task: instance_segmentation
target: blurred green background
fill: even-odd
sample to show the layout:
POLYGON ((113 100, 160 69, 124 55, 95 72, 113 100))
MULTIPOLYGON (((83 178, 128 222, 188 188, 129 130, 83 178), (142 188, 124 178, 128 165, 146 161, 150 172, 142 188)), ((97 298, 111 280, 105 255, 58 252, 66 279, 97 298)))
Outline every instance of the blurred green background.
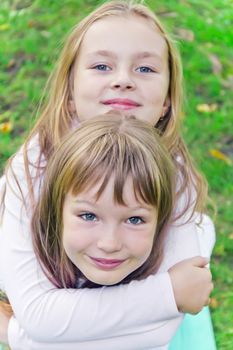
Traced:
MULTIPOLYGON (((216 219, 217 241, 212 262, 212 269, 215 285, 211 300, 211 309, 218 350, 233 350, 233 151, 233 0, 216 0, 208 1, 194 0, 166 1, 148 0, 147 4, 157 13, 177 42, 183 58, 186 93, 186 100, 183 133, 194 159, 208 179, 211 196, 218 208, 218 214, 216 219)), ((1 0, 0 5, 0 173, 2 172, 5 161, 19 147, 36 118, 35 112, 47 78, 57 58, 66 35, 72 26, 95 7, 105 1, 89 0, 65 0, 61 1, 45 0, 1 0)))

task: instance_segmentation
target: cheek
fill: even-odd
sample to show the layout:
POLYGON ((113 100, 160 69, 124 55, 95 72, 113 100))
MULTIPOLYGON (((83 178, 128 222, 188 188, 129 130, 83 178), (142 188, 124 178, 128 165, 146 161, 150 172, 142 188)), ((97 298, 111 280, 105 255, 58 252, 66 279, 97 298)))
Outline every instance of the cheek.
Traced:
POLYGON ((151 238, 148 238, 148 239, 144 241, 144 246, 142 243, 142 256, 146 257, 147 259, 150 254, 152 250, 153 244, 153 238, 149 237, 151 238))
POLYGON ((150 99, 154 109, 157 110, 161 110, 164 105, 167 95, 167 90, 162 88, 162 83, 160 87, 161 88, 155 89, 158 90, 151 94, 150 99))
POLYGON ((90 243, 90 239, 89 235, 80 228, 75 225, 74 223, 70 222, 65 225, 65 229, 63 231, 63 241, 64 249, 68 252, 77 252, 82 250, 86 248, 90 243))
POLYGON ((164 72, 164 73, 157 77, 156 81, 153 83, 150 89, 147 89, 147 94, 149 90, 151 94, 147 95, 150 97, 151 102, 152 102, 157 105, 159 102, 159 105, 163 105, 166 98, 168 94, 169 86, 169 80, 167 75, 168 74, 164 72))
POLYGON ((151 230, 153 231, 142 233, 144 232, 138 232, 132 239, 130 243, 131 247, 131 250, 135 256, 143 258, 146 257, 146 258, 150 255, 153 245, 154 238, 154 234, 155 230, 151 230))
POLYGON ((101 107, 103 106, 99 106, 98 102, 99 100, 98 89, 97 85, 93 81, 90 85, 90 83, 79 84, 81 85, 75 87, 74 92, 74 102, 76 113, 78 117, 79 121, 83 121, 88 120, 92 118, 98 114, 105 112, 101 110, 101 107), (95 88, 92 87, 94 86, 95 88))
POLYGON ((80 102, 82 97, 87 98, 91 97, 92 96, 96 96, 102 84, 101 85, 101 80, 99 76, 97 74, 96 76, 90 71, 84 70, 82 71, 77 73, 74 79, 74 95, 79 101, 80 102))

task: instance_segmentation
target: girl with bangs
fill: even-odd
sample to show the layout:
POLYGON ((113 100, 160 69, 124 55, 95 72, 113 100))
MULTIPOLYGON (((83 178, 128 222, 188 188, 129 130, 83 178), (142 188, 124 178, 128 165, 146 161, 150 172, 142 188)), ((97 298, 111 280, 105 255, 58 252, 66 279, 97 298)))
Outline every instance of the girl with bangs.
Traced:
MULTIPOLYGON (((110 113, 83 122, 79 128, 66 135, 48 161, 39 198, 32 217, 32 239, 35 252, 44 273, 56 288, 97 288, 129 283, 134 280, 142 280, 158 271, 164 254, 164 246, 168 232, 163 228, 173 221, 172 214, 175 195, 174 167, 167 149, 163 146, 155 128, 149 124, 131 117, 110 113)), ((182 313, 149 327, 146 339, 139 334, 109 337, 104 339, 86 340, 77 345, 83 349, 141 349, 153 345, 153 349, 166 349, 168 343, 182 319, 182 313)), ((64 349, 67 344, 58 342, 55 349, 64 349)), ((49 350, 52 344, 42 343, 49 350)), ((38 345, 31 341, 30 348, 38 345)), ((193 274, 197 273, 193 268, 193 274)), ((118 319, 117 313, 114 317, 118 319)))
POLYGON ((0 260, 0 273, 2 284, 13 308, 15 316, 10 319, 8 334, 11 348, 16 350, 19 345, 25 350, 34 341, 34 348, 43 349, 43 342, 47 350, 51 346, 58 349, 59 343, 69 349, 88 339, 94 340, 109 337, 140 334, 146 329, 154 329, 155 325, 178 316, 180 312, 197 313, 206 303, 206 296, 212 288, 210 277, 205 268, 206 260, 202 259, 194 263, 192 259, 184 265, 177 264, 172 278, 171 266, 182 260, 203 254, 203 246, 205 256, 210 255, 214 240, 214 231, 209 219, 203 215, 202 229, 207 237, 207 247, 203 245, 204 240, 199 241, 198 227, 199 217, 196 212, 203 213, 207 192, 206 183, 193 164, 180 134, 179 126, 181 113, 182 87, 182 72, 179 57, 172 41, 155 15, 146 7, 133 1, 110 1, 99 7, 76 26, 68 38, 57 66, 49 81, 50 93, 44 102, 40 117, 22 148, 11 160, 2 179, 3 205, 3 217, 1 229, 0 260), (176 192, 172 217, 175 219, 164 228, 171 240, 165 239, 167 248, 161 261, 158 273, 138 282, 132 282, 128 285, 107 288, 74 290, 70 291, 63 288, 55 289, 39 266, 32 248, 30 224, 33 210, 39 198, 47 165, 56 147, 65 135, 88 119, 92 119, 97 114, 103 114, 113 110, 119 110, 126 116, 132 115, 149 123, 157 129, 171 156, 176 184, 176 192), (135 301, 141 300, 142 296, 144 301, 143 313, 135 307, 135 301), (114 314, 115 309, 119 317, 110 319, 107 325, 102 321, 110 314, 114 314), (90 304, 99 313, 86 314, 90 304), (190 285, 197 291, 190 301, 190 285), (193 278, 193 270, 200 273, 201 278, 193 278), (124 297, 129 302, 120 310, 124 297))
MULTIPOLYGON (((47 163, 41 194, 32 217, 32 228, 34 248, 42 267, 50 280, 58 288, 95 287, 103 285, 114 285, 120 283, 128 283, 134 279, 143 279, 157 271, 163 256, 163 244, 166 233, 163 228, 170 219, 175 194, 173 165, 168 152, 162 145, 155 129, 149 124, 135 119, 114 114, 110 114, 84 121, 80 127, 66 136, 47 163)), ((97 343, 97 348, 103 348, 97 343)))

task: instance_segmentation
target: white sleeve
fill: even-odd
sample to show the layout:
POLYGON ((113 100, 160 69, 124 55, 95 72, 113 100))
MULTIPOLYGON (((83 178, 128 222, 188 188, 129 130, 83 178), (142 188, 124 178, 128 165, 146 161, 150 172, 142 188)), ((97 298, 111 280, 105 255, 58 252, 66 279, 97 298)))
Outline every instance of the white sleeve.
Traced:
POLYGON ((92 339, 82 342, 59 342, 55 343, 55 338, 52 343, 50 342, 43 342, 43 343, 28 339, 27 334, 20 328, 17 321, 13 317, 10 322, 9 329, 13 329, 16 334, 21 333, 21 344, 17 340, 13 340, 8 344, 12 350, 24 350, 28 349, 33 350, 40 350, 44 349, 49 350, 90 350, 101 350, 105 349, 118 350, 135 350, 150 349, 163 350, 167 349, 168 344, 173 336, 180 323, 180 318, 176 318, 169 321, 158 323, 149 329, 146 326, 143 330, 143 327, 140 333, 124 334, 120 336, 111 336, 105 335, 105 338, 99 339, 92 339))
MULTIPOLYGON (((135 334, 147 330, 153 329, 157 323, 180 316, 175 302, 169 274, 164 272, 140 282, 134 281, 127 285, 95 289, 71 290, 57 289, 50 283, 42 272, 35 256, 32 246, 30 234, 30 218, 22 208, 20 196, 16 195, 17 187, 11 177, 11 186, 7 185, 5 201, 6 207, 1 227, 0 242, 0 273, 5 289, 14 311, 17 320, 22 328, 31 339, 42 343, 51 342, 83 342, 89 339, 99 339, 127 334, 135 334), (138 306, 143 304, 143 311, 138 306)), ((24 173, 21 168, 21 161, 14 163, 22 190, 25 186, 24 173)), ((10 342, 21 343, 22 332, 9 332, 10 342)), ((28 349, 28 345, 24 345, 24 349, 28 349)))
MULTIPOLYGON (((166 333, 171 339, 182 317, 177 309, 169 275, 165 270, 178 261, 191 256, 199 255, 199 249, 194 222, 181 226, 169 227, 165 258, 159 273, 142 281, 133 281, 129 284, 115 287, 105 287, 97 289, 88 289, 72 290, 56 289, 46 278, 40 268, 32 248, 30 233, 30 219, 21 209, 21 201, 15 193, 17 188, 8 186, 5 199, 6 207, 3 223, 1 227, 0 244, 0 273, 4 282, 5 289, 13 308, 16 318, 12 318, 11 327, 9 327, 9 341, 13 350, 32 348, 32 342, 37 350, 49 349, 48 344, 59 350, 55 344, 63 344, 67 350, 72 350, 77 342, 83 344, 90 340, 97 341, 114 338, 151 333, 159 328, 165 330, 158 333, 156 338, 162 339, 166 333)), ((19 177, 21 188, 26 184, 21 172, 19 177)))
MULTIPOLYGON (((84 293, 79 295, 80 305, 73 309, 77 317, 77 323, 73 329, 72 322, 75 322, 75 315, 70 315, 70 320, 66 323, 66 318, 69 313, 69 309, 65 312, 62 303, 57 305, 58 311, 57 318, 61 320, 61 325, 59 322, 50 327, 47 321, 38 316, 38 331, 32 340, 19 325, 15 318, 11 319, 9 330, 10 347, 14 350, 24 350, 30 348, 30 350, 71 350, 75 349, 90 350, 101 350, 107 348, 113 350, 133 350, 145 348, 157 348, 170 342, 181 321, 181 315, 177 316, 175 309, 173 316, 169 318, 169 310, 164 307, 169 306, 170 300, 166 300, 168 296, 172 294, 172 288, 167 273, 159 273, 155 276, 151 276, 143 281, 133 281, 129 285, 91 290, 80 290, 75 292, 77 298, 77 292, 84 293), (40 326, 47 328, 48 332, 53 332, 50 337, 40 337, 40 326), (89 293, 90 304, 83 305, 88 298, 89 293), (164 314, 164 319, 157 320, 159 315, 164 314), (102 322, 100 328, 97 320, 102 322), (147 308, 151 310, 150 316, 147 308)), ((165 270, 178 261, 200 254, 195 222, 181 226, 170 226, 166 243, 165 258, 160 270, 165 270)), ((48 304, 48 313, 55 313, 54 304, 48 304)))
MULTIPOLYGON (((117 287, 105 287, 97 289, 64 290, 54 288, 48 281, 40 270, 31 247, 31 241, 21 233, 21 226, 13 216, 6 212, 4 222, 0 250, 0 265, 5 264, 3 277, 5 289, 13 308, 16 318, 29 337, 38 342, 47 343, 84 342, 90 339, 97 340, 107 337, 116 337, 120 335, 134 334, 149 331, 155 327, 155 321, 159 325, 165 320, 179 316, 174 297, 169 275, 165 272, 158 274, 140 282, 134 281, 127 285, 121 285, 117 287), (143 304, 143 313, 142 308, 138 306, 143 304)), ((20 337, 23 333, 14 334, 9 332, 10 343, 22 344, 20 337)), ((23 349, 32 348, 24 344, 23 349)), ((48 349, 47 344, 43 349, 48 349)), ((39 349, 43 350, 40 344, 39 349)))

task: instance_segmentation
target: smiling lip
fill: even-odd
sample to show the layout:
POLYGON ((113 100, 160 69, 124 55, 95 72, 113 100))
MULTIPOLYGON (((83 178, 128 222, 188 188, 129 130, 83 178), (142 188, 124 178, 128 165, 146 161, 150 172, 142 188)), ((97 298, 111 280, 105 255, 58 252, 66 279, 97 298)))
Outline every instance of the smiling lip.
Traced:
POLYGON ((104 105, 108 105, 112 107, 114 109, 123 110, 127 110, 132 109, 138 107, 142 106, 141 105, 135 101, 128 99, 118 98, 114 98, 116 99, 112 99, 106 100, 102 102, 104 105))
POLYGON ((105 270, 111 270, 117 267, 122 264, 125 260, 113 259, 106 259, 90 257, 90 259, 94 262, 97 267, 102 269, 105 270))

